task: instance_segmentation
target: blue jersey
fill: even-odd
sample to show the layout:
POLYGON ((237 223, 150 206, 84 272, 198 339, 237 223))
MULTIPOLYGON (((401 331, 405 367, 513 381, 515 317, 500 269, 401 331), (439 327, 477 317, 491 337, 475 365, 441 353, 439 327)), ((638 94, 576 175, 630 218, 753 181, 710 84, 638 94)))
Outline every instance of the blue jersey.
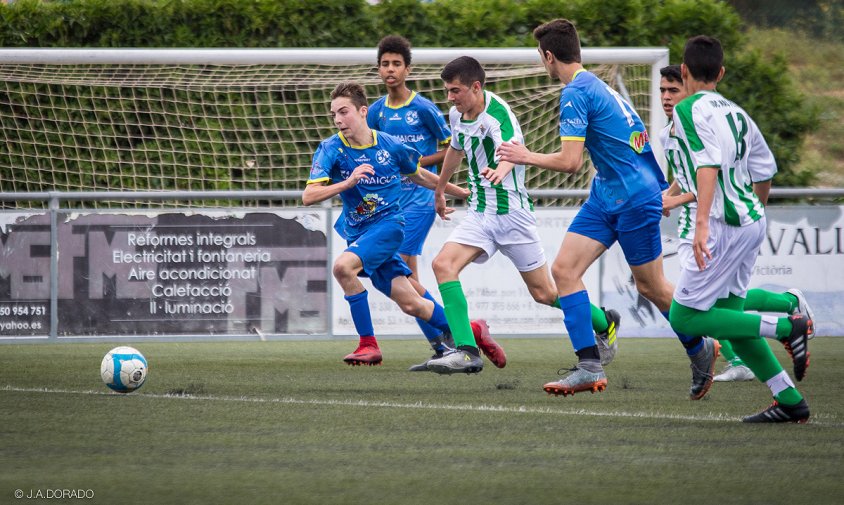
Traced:
POLYGON ((578 70, 570 83, 563 88, 560 97, 560 135, 562 140, 583 140, 597 172, 592 183, 590 198, 594 198, 604 211, 612 214, 650 201, 668 185, 652 151, 645 126, 632 106, 615 91, 593 74, 584 70, 578 70))
MULTIPOLYGON (((436 153, 440 144, 447 142, 451 138, 451 133, 442 113, 434 103, 413 91, 406 102, 396 106, 387 104, 387 97, 381 97, 368 108, 367 121, 370 128, 390 134, 412 147, 424 157, 436 153)), ((434 203, 434 191, 417 185, 405 177, 402 180, 402 190, 400 202, 403 209, 410 209, 415 206, 421 207, 433 211, 434 203)), ((437 165, 422 167, 437 174, 437 165)))
POLYGON ((401 216, 399 201, 401 191, 401 176, 406 175, 413 175, 418 172, 419 153, 392 136, 373 130, 373 140, 371 144, 363 146, 351 146, 340 132, 322 141, 314 154, 312 166, 307 183, 324 182, 338 183, 347 179, 358 165, 371 164, 375 171, 375 175, 360 180, 357 185, 340 193, 343 204, 343 214, 335 227, 344 238, 351 240, 363 233, 369 225, 391 215, 401 216))

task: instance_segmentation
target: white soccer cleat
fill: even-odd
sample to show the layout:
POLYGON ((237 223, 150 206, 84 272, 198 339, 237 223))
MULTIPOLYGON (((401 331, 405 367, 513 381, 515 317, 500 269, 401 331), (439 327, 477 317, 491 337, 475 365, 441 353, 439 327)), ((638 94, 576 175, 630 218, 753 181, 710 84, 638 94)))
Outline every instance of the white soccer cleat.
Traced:
POLYGON ((748 381, 753 380, 756 378, 754 373, 744 364, 736 365, 730 363, 719 375, 715 376, 713 380, 717 382, 725 382, 748 381))
MULTIPOLYGON (((797 313, 802 314, 810 320, 814 321, 813 312, 801 290, 794 288, 790 288, 786 292, 794 296, 798 301, 798 308, 791 314, 797 313)), ((810 333, 806 336, 811 340, 814 336, 814 326, 813 326, 810 333)))

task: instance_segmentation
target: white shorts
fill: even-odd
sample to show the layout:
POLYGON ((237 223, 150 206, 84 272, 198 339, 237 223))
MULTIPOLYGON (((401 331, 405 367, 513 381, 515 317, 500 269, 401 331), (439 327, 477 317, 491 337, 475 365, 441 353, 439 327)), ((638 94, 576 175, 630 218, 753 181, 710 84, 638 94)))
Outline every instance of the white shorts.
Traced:
POLYGON ((710 236, 707 244, 712 255, 704 270, 700 271, 695 261, 692 242, 685 240, 680 243, 678 253, 682 269, 674 294, 674 299, 682 305, 704 311, 710 309, 718 299, 726 298, 731 294, 745 298, 755 263, 762 243, 766 235, 766 221, 764 217, 753 224, 741 227, 735 227, 718 220, 710 219, 710 236))
POLYGON ((546 259, 537 230, 535 215, 527 209, 519 209, 503 215, 481 213, 469 209, 465 217, 452 232, 446 241, 477 247, 485 251, 473 262, 481 264, 485 262, 499 250, 510 259, 519 272, 528 272, 545 265, 546 259))

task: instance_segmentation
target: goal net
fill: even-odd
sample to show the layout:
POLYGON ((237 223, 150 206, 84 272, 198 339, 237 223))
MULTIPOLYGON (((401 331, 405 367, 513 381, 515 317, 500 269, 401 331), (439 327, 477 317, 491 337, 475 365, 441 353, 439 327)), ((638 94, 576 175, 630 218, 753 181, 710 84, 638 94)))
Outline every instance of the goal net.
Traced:
MULTIPOLYGON (((3 153, 0 157, 0 189, 4 192, 174 190, 201 191, 228 190, 301 190, 308 175, 312 155, 320 140, 336 132, 328 113, 330 92, 339 81, 354 80, 364 84, 371 101, 385 93, 375 67, 375 49, 234 50, 180 49, 143 50, 95 49, 0 49, 0 138, 3 153)), ((415 49, 409 86, 433 100, 445 114, 449 107, 439 75, 443 64, 464 53, 478 58, 487 70, 487 87, 508 101, 522 126, 529 148, 545 152, 559 150, 558 119, 559 84, 548 78, 534 49, 420 49, 415 49)), ((667 64, 668 50, 663 48, 584 49, 584 64, 629 100, 653 133, 664 122, 658 100, 659 67, 667 64)), ((586 169, 572 176, 529 167, 526 182, 530 189, 586 189, 592 171, 586 169)), ((41 205, 21 201, 10 205, 41 205)))

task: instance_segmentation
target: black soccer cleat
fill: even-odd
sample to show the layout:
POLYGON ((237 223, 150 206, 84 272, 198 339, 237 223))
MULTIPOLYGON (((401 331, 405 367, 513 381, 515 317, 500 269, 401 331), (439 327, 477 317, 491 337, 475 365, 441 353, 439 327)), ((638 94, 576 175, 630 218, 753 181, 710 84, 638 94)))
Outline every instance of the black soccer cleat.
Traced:
POLYGON ((810 411, 806 401, 803 398, 797 405, 783 405, 775 401, 766 409, 754 415, 743 418, 742 422, 749 423, 785 423, 787 422, 803 424, 808 422, 810 415, 810 411))
POLYGON ((808 345, 809 335, 814 333, 813 322, 810 318, 802 314, 795 314, 788 317, 792 325, 792 330, 789 336, 783 339, 782 342, 793 361, 794 369, 794 376, 797 381, 802 381, 808 368, 810 354, 808 350, 808 345))

